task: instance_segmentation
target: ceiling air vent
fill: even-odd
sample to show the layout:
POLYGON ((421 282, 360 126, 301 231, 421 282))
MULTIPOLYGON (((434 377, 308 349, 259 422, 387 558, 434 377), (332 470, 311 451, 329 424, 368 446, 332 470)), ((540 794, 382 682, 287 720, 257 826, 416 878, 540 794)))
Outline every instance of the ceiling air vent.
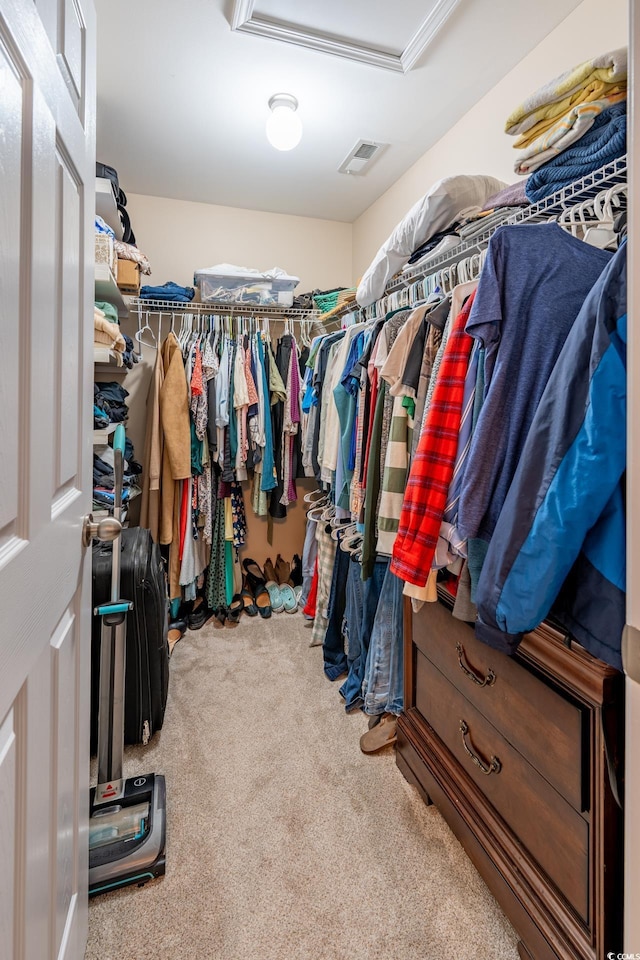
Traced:
POLYGON ((344 174, 359 175, 363 175, 368 169, 376 158, 378 158, 388 144, 374 141, 359 140, 338 168, 339 172, 344 174))

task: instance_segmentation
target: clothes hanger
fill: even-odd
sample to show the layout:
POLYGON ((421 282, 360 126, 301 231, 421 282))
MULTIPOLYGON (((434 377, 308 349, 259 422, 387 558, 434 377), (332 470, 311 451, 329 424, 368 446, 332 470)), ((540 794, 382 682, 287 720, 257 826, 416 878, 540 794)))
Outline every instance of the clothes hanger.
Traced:
POLYGON ((141 325, 142 317, 142 312, 138 311, 138 328, 133 336, 140 345, 138 355, 142 360, 143 354, 142 346, 147 346, 157 351, 158 343, 152 329, 149 324, 149 311, 145 311, 145 322, 144 326, 141 325), (148 331, 150 334, 153 342, 149 343, 143 339, 143 334, 148 331))
POLYGON ((334 518, 329 525, 331 529, 331 539, 337 542, 341 542, 343 537, 353 535, 356 529, 355 524, 349 517, 336 523, 334 518))
POLYGON ((597 195, 592 202, 593 212, 597 223, 585 229, 583 240, 600 249, 617 249, 618 241, 618 236, 614 229, 614 207, 619 209, 622 205, 622 195, 626 193, 626 184, 617 184, 597 195))

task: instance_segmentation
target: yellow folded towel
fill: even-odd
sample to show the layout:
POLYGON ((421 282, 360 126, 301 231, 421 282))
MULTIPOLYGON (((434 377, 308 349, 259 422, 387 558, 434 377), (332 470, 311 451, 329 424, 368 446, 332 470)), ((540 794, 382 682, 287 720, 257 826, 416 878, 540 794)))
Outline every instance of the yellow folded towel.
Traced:
POLYGON ((519 136, 513 145, 515 149, 523 149, 532 144, 547 132, 553 130, 558 123, 564 122, 574 112, 595 104, 596 110, 595 116, 603 109, 625 98, 627 94, 627 83, 606 84, 598 81, 589 84, 580 91, 546 108, 544 116, 524 133, 519 136))
POLYGON ((532 141, 516 159, 514 166, 516 174, 528 175, 540 166, 557 156, 577 141, 590 129, 598 115, 604 110, 626 99, 626 89, 601 100, 577 105, 570 112, 559 119, 536 139, 532 141))
POLYGON ((550 105, 559 103, 595 83, 600 82, 604 84, 619 84, 627 81, 627 48, 625 47, 583 62, 550 81, 541 87, 512 112, 505 124, 505 132, 513 136, 525 133, 541 120, 548 119, 547 109, 550 105))

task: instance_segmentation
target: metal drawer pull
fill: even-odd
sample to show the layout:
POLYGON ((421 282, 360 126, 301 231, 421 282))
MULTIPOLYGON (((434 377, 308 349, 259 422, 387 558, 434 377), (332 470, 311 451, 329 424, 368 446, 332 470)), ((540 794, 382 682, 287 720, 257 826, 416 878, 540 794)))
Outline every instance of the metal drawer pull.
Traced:
POLYGON ((469 728, 465 720, 460 720, 460 730, 462 734, 462 740, 464 748, 467 753, 483 774, 488 775, 492 773, 500 773, 502 766, 500 761, 497 757, 493 756, 488 764, 481 759, 471 748, 467 743, 465 738, 469 733, 469 728))
POLYGON ((458 655, 458 662, 463 673, 477 685, 481 687, 493 685, 496 679, 496 676, 492 669, 489 669, 487 676, 483 678, 467 666, 463 661, 465 657, 465 652, 463 646, 457 641, 456 648, 458 655))

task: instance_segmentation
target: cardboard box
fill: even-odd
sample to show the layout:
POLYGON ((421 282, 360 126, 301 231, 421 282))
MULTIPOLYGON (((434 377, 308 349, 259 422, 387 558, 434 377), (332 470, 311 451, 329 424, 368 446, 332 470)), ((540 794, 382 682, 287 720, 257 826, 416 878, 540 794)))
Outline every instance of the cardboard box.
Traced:
POLYGON ((140 291, 140 265, 134 262, 126 259, 118 258, 117 267, 117 283, 120 290, 125 294, 137 296, 140 291))

